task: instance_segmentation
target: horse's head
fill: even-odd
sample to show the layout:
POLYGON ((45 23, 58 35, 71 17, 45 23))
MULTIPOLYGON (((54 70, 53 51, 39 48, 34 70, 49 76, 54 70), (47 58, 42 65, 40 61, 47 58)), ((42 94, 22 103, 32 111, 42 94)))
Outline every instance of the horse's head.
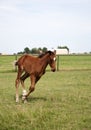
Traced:
POLYGON ((55 72, 56 70, 56 51, 52 52, 53 51, 48 51, 50 57, 49 64, 51 68, 51 71, 55 72))

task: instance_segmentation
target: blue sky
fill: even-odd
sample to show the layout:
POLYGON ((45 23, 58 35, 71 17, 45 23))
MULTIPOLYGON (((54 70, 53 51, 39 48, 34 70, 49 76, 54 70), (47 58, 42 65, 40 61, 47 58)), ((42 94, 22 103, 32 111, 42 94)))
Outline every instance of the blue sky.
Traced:
POLYGON ((29 47, 30 49, 36 47, 46 47, 49 49, 53 48, 55 49, 59 46, 68 46, 70 50, 71 53, 76 52, 76 53, 85 52, 91 52, 91 0, 0 0, 0 52, 3 53, 10 53, 8 54, 16 53, 20 51, 23 51, 25 47, 29 47))

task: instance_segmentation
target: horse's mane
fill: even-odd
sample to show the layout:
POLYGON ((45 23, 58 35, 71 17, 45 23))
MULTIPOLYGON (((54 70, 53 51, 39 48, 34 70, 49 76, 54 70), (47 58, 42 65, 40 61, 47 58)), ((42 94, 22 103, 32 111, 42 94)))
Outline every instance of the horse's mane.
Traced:
POLYGON ((39 55, 38 58, 42 58, 44 56, 49 53, 50 55, 54 52, 50 51, 46 51, 46 52, 39 55))

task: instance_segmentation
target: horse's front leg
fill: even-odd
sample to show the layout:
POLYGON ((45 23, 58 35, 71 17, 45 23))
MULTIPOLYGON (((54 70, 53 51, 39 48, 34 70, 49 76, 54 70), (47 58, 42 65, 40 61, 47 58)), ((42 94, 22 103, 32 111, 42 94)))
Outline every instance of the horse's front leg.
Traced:
POLYGON ((26 98, 30 95, 30 93, 34 91, 35 89, 36 77, 37 76, 31 75, 30 79, 31 81, 31 85, 29 89, 29 92, 27 93, 26 98))
POLYGON ((38 81, 40 78, 39 76, 33 76, 35 75, 31 76, 31 86, 30 86, 28 94, 27 93, 26 97, 30 96, 28 95, 35 90, 35 85, 38 81))
POLYGON ((24 100, 23 98, 24 102, 25 102, 27 98, 30 94, 32 92, 35 90, 35 85, 40 78, 39 76, 35 77, 37 76, 31 75, 30 80, 31 78, 31 85, 29 89, 29 93, 28 91, 27 96, 26 94, 24 100))

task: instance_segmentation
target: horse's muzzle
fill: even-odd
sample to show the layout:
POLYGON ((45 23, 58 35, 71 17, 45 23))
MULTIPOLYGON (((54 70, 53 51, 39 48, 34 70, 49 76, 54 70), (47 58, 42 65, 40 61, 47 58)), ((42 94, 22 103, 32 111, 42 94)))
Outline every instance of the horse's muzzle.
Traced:
POLYGON ((54 68, 52 68, 51 71, 54 72, 57 70, 54 68))

